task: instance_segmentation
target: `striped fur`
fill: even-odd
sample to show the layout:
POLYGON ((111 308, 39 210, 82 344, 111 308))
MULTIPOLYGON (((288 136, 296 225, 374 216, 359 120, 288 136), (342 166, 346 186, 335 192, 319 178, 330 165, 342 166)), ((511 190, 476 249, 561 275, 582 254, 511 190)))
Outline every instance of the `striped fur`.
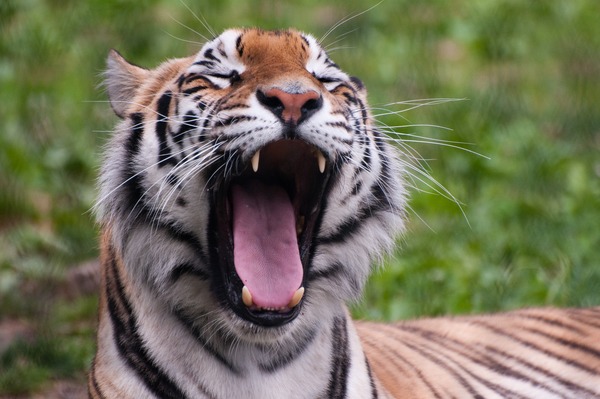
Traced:
POLYGON ((552 309, 531 309, 486 316, 426 319, 387 325, 360 322, 357 326, 362 344, 373 369, 393 398, 417 398, 559 398, 588 399, 600 397, 600 308, 562 310, 552 309))
MULTIPOLYGON (((106 84, 114 112, 122 119, 105 151, 97 212, 101 227, 102 279, 96 355, 89 374, 88 387, 91 398, 452 398, 585 398, 600 397, 600 310, 539 309, 492 316, 423 320, 390 325, 351 321, 345 304, 359 298, 372 264, 393 247, 395 237, 403 231, 406 196, 402 179, 405 160, 377 129, 367 105, 364 85, 341 70, 312 37, 292 30, 271 32, 251 29, 227 31, 207 44, 194 56, 168 61, 152 71, 129 64, 115 51, 109 57, 106 84), (239 265, 235 252, 246 235, 262 236, 261 230, 273 228, 270 219, 238 207, 240 189, 269 187, 269 197, 283 196, 288 199, 262 199, 261 194, 250 195, 258 204, 291 208, 293 219, 280 215, 274 226, 296 231, 298 265, 303 293, 298 303, 273 289, 255 288, 250 300, 242 290, 256 274, 273 274, 258 280, 288 286, 288 274, 279 275, 279 268, 239 265), (247 214, 262 227, 247 223, 239 230, 236 217, 247 214)), ((276 245, 272 237, 259 246, 272 254, 276 245)))

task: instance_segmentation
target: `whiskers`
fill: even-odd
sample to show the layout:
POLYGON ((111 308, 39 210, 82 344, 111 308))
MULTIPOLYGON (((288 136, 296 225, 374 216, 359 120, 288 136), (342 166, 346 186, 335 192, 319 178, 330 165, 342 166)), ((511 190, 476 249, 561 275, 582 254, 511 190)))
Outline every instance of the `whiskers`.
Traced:
MULTIPOLYGON (((373 107, 369 109, 372 113, 377 124, 375 128, 380 134, 377 138, 390 144, 400 152, 400 162, 404 170, 406 178, 405 185, 411 190, 431 194, 439 195, 455 204, 458 208, 469 226, 470 224, 464 208, 464 204, 441 183, 430 174, 428 160, 420 154, 414 145, 433 145, 463 151, 476 156, 488 159, 490 158, 468 147, 474 144, 458 141, 448 140, 431 137, 416 132, 415 130, 427 128, 445 131, 453 131, 453 129, 443 126, 432 124, 420 124, 410 123, 404 114, 409 111, 424 107, 466 100, 451 98, 433 98, 431 99, 419 99, 403 101, 386 104, 381 107, 373 107), (391 125, 384 123, 381 119, 388 116, 397 116, 407 121, 406 124, 391 125), (397 110, 389 108, 396 106, 401 106, 404 108, 397 110)), ((408 209, 427 225, 414 209, 407 205, 408 209)))
MULTIPOLYGON (((220 144, 218 139, 200 140, 210 128, 203 128, 200 122, 204 122, 208 118, 214 120, 218 118, 210 110, 194 119, 183 122, 177 118, 165 117, 149 106, 137 103, 129 102, 127 103, 148 114, 157 116, 157 120, 149 117, 137 125, 122 123, 115 131, 115 140, 127 140, 123 138, 139 129, 139 134, 144 135, 152 134, 154 129, 144 129, 146 124, 154 125, 158 122, 166 122, 171 126, 180 126, 184 123, 196 124, 188 138, 184 140, 187 144, 183 146, 169 145, 171 151, 168 160, 179 159, 172 168, 161 170, 161 159, 144 166, 140 154, 130 154, 124 153, 114 154, 116 163, 127 162, 123 169, 126 175, 119 179, 119 184, 113 187, 103 187, 102 195, 92 209, 98 214, 104 203, 112 201, 125 186, 143 178, 145 184, 138 184, 140 189, 145 189, 140 194, 126 216, 128 220, 134 219, 145 211, 150 211, 153 222, 158 222, 165 211, 173 196, 182 189, 200 173, 213 165, 218 159, 220 144), (158 203, 157 207, 151 203, 158 203)), ((150 145, 143 137, 139 140, 141 146, 150 145)), ((173 141, 176 134, 171 132, 169 140, 173 141)), ((112 158, 110 153, 107 158, 112 158)), ((143 148, 139 151, 144 152, 143 148)))
MULTIPOLYGON (((330 35, 336 30, 343 25, 356 18, 364 14, 369 12, 380 5, 384 1, 382 0, 374 5, 363 11, 352 14, 343 18, 332 26, 318 41, 319 44, 322 45, 326 38, 330 35)), ((322 46, 325 48, 328 46, 322 46)), ((342 36, 344 35, 339 35, 342 36)))

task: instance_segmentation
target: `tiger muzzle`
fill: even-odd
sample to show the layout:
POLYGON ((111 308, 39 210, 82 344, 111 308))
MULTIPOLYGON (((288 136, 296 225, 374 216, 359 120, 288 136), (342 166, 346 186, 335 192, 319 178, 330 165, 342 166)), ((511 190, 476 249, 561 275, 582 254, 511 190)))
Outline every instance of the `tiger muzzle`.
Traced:
POLYGON ((215 226, 213 239, 216 244, 215 256, 218 260, 220 280, 217 284, 216 291, 224 305, 228 306, 240 317, 261 326, 280 326, 296 318, 309 291, 307 276, 314 250, 315 236, 318 230, 333 169, 322 152, 314 146, 298 139, 292 140, 287 139, 273 142, 256 151, 249 159, 243 162, 242 172, 223 181, 215 192, 213 202, 215 226))

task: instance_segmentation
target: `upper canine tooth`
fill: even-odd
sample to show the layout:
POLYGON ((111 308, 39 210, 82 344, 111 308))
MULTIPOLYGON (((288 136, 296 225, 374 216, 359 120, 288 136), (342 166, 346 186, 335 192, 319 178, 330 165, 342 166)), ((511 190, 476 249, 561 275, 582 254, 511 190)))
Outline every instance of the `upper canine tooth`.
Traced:
POLYGON ((294 294, 288 305, 289 308, 293 308, 298 305, 302 298, 305 290, 304 287, 300 287, 294 294))
POLYGON ((259 167, 260 154, 260 150, 258 150, 253 156, 251 160, 252 168, 254 172, 257 172, 259 167))
POLYGON ((252 296, 248 288, 244 285, 242 289, 242 300, 244 304, 248 307, 250 307, 253 305, 253 301, 252 296))
POLYGON ((321 151, 317 151, 317 158, 319 170, 322 174, 324 172, 326 164, 326 160, 322 152, 321 151))

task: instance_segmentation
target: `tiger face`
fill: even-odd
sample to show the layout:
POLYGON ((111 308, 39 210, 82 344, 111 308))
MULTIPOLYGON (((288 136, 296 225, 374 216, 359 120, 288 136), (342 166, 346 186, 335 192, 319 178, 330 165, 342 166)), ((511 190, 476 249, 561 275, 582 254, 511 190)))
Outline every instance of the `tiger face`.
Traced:
POLYGON ((115 113, 123 119, 104 158, 98 214, 104 231, 110 231, 112 244, 123 258, 128 278, 191 328, 207 325, 220 336, 248 340, 262 340, 309 331, 314 324, 340 310, 340 304, 358 298, 374 261, 394 245, 394 238, 403 228, 405 196, 401 178, 403 165, 394 147, 378 132, 370 114, 363 83, 342 71, 313 37, 293 30, 273 31, 230 29, 205 45, 196 56, 169 61, 151 71, 128 64, 120 55, 112 51, 106 76, 108 93, 115 113))

